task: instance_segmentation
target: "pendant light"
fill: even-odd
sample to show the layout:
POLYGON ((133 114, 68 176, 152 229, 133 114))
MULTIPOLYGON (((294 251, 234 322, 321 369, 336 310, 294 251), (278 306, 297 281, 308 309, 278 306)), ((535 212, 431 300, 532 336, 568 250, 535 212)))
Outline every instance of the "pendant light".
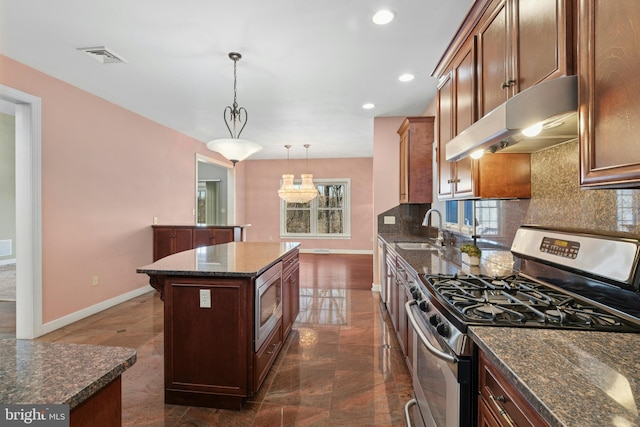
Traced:
MULTIPOLYGON (((282 177, 282 186, 278 191, 279 197, 289 203, 308 203, 316 197, 318 196, 318 192, 313 183, 313 174, 302 174, 302 184, 297 188, 293 181, 295 175, 291 174, 284 174, 282 177)), ((284 145, 287 149, 287 163, 289 166, 289 153, 290 145, 284 145)), ((309 143, 304 146, 307 150, 307 169, 308 167, 308 151, 309 143)))
MULTIPOLYGON (((318 196, 318 192, 317 188, 313 185, 313 175, 309 173, 301 175, 302 181, 300 188, 300 191, 303 197, 308 199, 307 201, 313 200, 314 198, 318 196)), ((308 151, 310 144, 305 144, 304 146, 306 149, 306 167, 309 171, 308 164, 308 151)))
POLYGON ((232 106, 226 106, 223 113, 223 118, 231 137, 213 140, 206 144, 208 149, 219 153, 232 162, 234 166, 238 162, 261 150, 261 146, 251 141, 239 138, 242 132, 247 123, 248 117, 247 110, 243 107, 238 108, 237 97, 237 76, 236 69, 237 61, 242 57, 240 53, 234 52, 227 54, 234 64, 234 98, 232 106))

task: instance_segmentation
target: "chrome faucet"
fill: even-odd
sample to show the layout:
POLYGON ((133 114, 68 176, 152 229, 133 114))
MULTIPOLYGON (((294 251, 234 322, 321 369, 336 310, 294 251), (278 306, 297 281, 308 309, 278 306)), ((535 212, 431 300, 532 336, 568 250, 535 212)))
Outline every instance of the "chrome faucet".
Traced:
POLYGON ((442 217, 441 212, 434 208, 430 208, 426 213, 422 222, 422 226, 428 226, 431 213, 435 213, 439 216, 439 221, 438 234, 436 239, 436 243, 441 246, 445 246, 442 225, 442 217))

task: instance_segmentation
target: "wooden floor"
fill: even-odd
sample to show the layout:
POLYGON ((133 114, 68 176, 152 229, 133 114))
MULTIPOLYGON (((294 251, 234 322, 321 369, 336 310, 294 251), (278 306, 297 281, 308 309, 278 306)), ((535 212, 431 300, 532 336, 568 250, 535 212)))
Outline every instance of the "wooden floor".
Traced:
POLYGON ((130 426, 320 426, 404 426, 403 404, 413 396, 410 376, 387 314, 380 302, 379 293, 371 291, 373 262, 373 255, 330 255, 300 254, 300 311, 292 330, 260 390, 249 400, 241 411, 233 411, 164 404, 163 369, 163 304, 157 292, 153 291, 55 331, 39 339, 43 341, 95 344, 132 347, 137 350, 138 361, 122 376, 123 426, 130 426))

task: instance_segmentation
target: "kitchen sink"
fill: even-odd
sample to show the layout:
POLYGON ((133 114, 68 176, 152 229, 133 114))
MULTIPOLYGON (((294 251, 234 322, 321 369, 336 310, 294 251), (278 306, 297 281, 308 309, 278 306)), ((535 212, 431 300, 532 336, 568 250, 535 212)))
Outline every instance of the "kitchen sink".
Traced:
POLYGON ((421 242, 400 242, 395 244, 397 247, 404 250, 419 250, 436 251, 439 249, 429 243, 421 242))

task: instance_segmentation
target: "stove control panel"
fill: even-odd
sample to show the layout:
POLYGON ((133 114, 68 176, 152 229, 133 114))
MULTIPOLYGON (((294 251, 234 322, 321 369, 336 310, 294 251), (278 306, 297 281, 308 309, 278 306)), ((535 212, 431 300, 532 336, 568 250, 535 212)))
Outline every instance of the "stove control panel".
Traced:
POLYGON ((578 242, 555 238, 549 237, 543 237, 542 242, 540 246, 540 251, 546 253, 562 257, 574 259, 578 256, 578 254, 580 247, 580 243, 578 242))

